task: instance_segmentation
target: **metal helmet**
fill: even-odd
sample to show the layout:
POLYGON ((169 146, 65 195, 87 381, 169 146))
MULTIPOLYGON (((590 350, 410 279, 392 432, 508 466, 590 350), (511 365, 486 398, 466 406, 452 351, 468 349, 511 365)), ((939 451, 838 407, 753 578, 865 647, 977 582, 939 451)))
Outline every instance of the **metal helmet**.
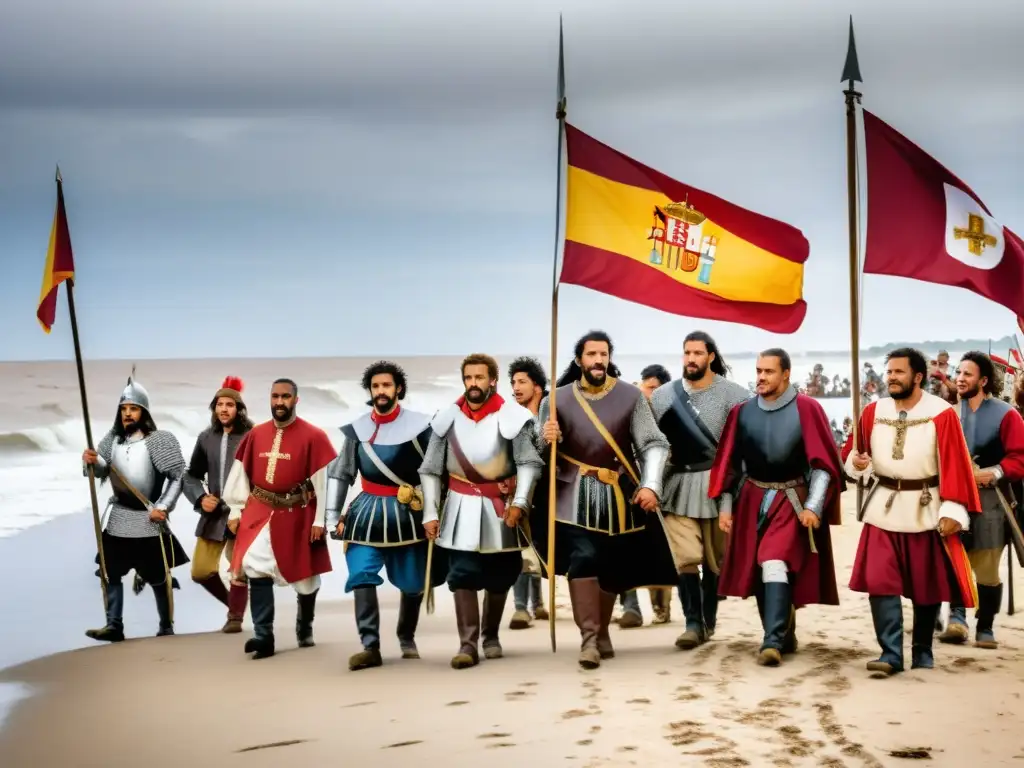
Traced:
POLYGON ((138 406, 148 411, 150 410, 150 401, 148 393, 145 388, 134 379, 135 373, 135 368, 133 365, 132 372, 120 397, 119 406, 126 404, 130 404, 138 406))

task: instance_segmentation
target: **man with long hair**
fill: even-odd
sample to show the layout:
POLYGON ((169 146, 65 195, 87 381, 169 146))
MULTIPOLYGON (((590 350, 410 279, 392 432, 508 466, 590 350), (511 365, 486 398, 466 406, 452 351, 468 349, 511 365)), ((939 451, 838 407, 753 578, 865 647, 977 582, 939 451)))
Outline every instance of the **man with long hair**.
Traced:
MULTIPOLYGON (((998 647, 993 628, 995 616, 1001 609, 1003 590, 999 567, 1002 554, 1008 542, 1007 527, 1017 523, 1010 500, 1016 497, 1010 487, 1024 479, 1024 418, 1009 404, 998 398, 1002 388, 992 359, 985 353, 973 350, 962 357, 955 382, 960 401, 959 414, 968 450, 974 463, 973 476, 979 492, 982 512, 974 519, 964 542, 976 580, 978 596, 975 643, 978 648, 994 649, 998 647)), ((948 627, 939 637, 940 642, 962 644, 969 638, 966 609, 954 601, 951 605, 948 627)), ((1024 555, 1021 551, 1010 552, 1010 557, 1024 555)))
POLYGON ((850 579, 850 590, 868 594, 875 631, 882 655, 866 664, 874 676, 887 677, 904 671, 904 624, 901 596, 913 603, 911 668, 931 669, 934 665, 933 634, 942 602, 973 608, 975 590, 961 536, 981 510, 972 462, 954 406, 923 389, 929 363, 917 349, 899 348, 886 355, 886 378, 889 397, 867 404, 859 418, 856 446, 850 437, 843 449, 846 472, 854 480, 867 481, 870 487, 859 514, 864 523, 850 579))
POLYGON ((714 634, 717 622, 719 569, 724 555, 725 537, 718 525, 719 504, 708 496, 710 472, 730 410, 750 399, 750 393, 743 387, 727 379, 728 368, 716 343, 710 335, 702 331, 693 331, 685 337, 683 345, 683 377, 656 388, 651 398, 653 413, 673 448, 665 474, 664 517, 679 576, 678 590, 685 617, 685 630, 676 640, 676 647, 686 650, 699 646, 714 634))
POLYGON ((101 538, 108 580, 106 587, 107 607, 106 626, 88 630, 85 635, 95 640, 117 642, 125 639, 123 624, 124 593, 122 579, 133 569, 141 583, 150 585, 154 593, 159 619, 158 636, 173 635, 173 619, 171 570, 190 561, 168 526, 168 518, 181 494, 185 464, 180 445, 172 433, 157 428, 150 412, 150 400, 145 388, 134 379, 134 371, 121 395, 114 424, 95 449, 83 451, 83 463, 92 465, 95 475, 103 482, 110 479, 113 493, 108 503, 106 521, 101 538))
MULTIPOLYGON (((540 563, 532 547, 523 550, 523 570, 513 587, 514 611, 509 624, 510 630, 530 628, 532 620, 547 620, 549 616, 544 604, 540 563)), ((547 387, 548 379, 540 362, 531 357, 520 357, 513 360, 508 367, 508 374, 514 397, 518 404, 528 409, 536 417, 539 412, 540 401, 548 394, 547 387)), ((531 505, 535 508, 546 508, 548 503, 548 477, 545 470, 535 485, 531 505)))
POLYGON ((802 394, 791 384, 791 356, 780 347, 762 351, 756 362, 757 396, 733 407, 722 430, 709 477, 708 498, 717 501, 719 528, 730 537, 720 569, 718 594, 743 598, 755 595, 763 627, 763 637, 756 663, 765 666, 779 666, 783 655, 797 651, 795 611, 808 604, 839 605, 829 527, 840 523, 840 495, 844 488, 844 476, 825 411, 817 400, 802 394))
POLYGON ((227 619, 222 629, 223 633, 240 633, 249 592, 244 580, 230 579, 230 592, 222 581, 220 565, 223 554, 230 563, 233 539, 227 530, 227 520, 230 510, 222 497, 223 488, 240 442, 253 426, 242 398, 244 383, 239 377, 227 376, 210 402, 211 423, 198 435, 184 480, 184 494, 199 515, 195 532, 196 544, 192 559, 191 578, 227 607, 227 619))
POLYGON ((229 507, 228 528, 237 535, 230 568, 235 578, 247 577, 254 633, 243 648, 255 660, 275 655, 275 585, 290 585, 297 594, 296 640, 299 648, 314 647, 313 633, 316 599, 321 583, 320 575, 332 569, 325 533, 327 467, 338 455, 325 432, 295 414, 299 401, 297 384, 288 378, 274 380, 270 395, 272 419, 253 427, 241 441, 225 485, 224 500, 229 507))
POLYGON ((488 355, 470 354, 460 366, 465 392, 456 402, 439 410, 431 420, 432 436, 419 472, 424 500, 423 520, 425 532, 448 556, 447 583, 454 596, 460 646, 450 665, 459 670, 479 664, 479 643, 487 660, 503 657, 499 631, 507 596, 522 571, 522 552, 530 542, 520 523, 531 508, 530 499, 544 464, 535 446, 535 424, 532 412, 517 403, 505 401, 497 391, 499 369, 496 361, 488 355), (447 474, 449 490, 442 501, 442 479, 447 474), (482 618, 478 593, 484 591, 482 618))
POLYGON ((344 591, 354 593, 355 620, 363 649, 349 659, 349 669, 354 671, 383 665, 380 647, 380 610, 376 588, 384 583, 379 573, 386 568, 388 579, 401 593, 396 633, 403 659, 419 659, 415 638, 423 595, 428 586, 425 582, 428 545, 422 529, 423 500, 418 471, 431 435, 430 416, 404 407, 401 403, 408 391, 407 375, 398 364, 379 360, 365 369, 361 385, 368 394, 371 410, 341 428, 344 442, 338 458, 328 467, 327 494, 327 530, 333 538, 344 541, 348 577, 344 591), (361 477, 361 489, 345 510, 346 496, 355 483, 357 474, 361 477))
MULTIPOLYGON (((671 554, 657 514, 669 444, 656 425, 650 405, 639 388, 621 379, 613 360, 612 340, 602 331, 590 331, 576 342, 573 360, 561 377, 553 394, 542 401, 539 418, 542 427, 543 451, 553 444, 557 446, 558 489, 554 573, 568 576, 573 615, 582 637, 578 662, 583 669, 595 669, 615 655, 608 630, 616 595, 641 586, 670 586, 676 581, 671 554), (551 397, 555 397, 556 419, 551 416, 551 397)), ((546 528, 534 524, 533 537, 546 549, 546 528)))

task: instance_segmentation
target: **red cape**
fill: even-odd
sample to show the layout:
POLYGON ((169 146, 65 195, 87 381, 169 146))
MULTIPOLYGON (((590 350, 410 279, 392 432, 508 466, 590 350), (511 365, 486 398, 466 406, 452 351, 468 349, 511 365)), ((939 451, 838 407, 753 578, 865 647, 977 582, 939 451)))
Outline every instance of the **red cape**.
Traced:
MULTIPOLYGON (((269 520, 271 543, 281 576, 290 584, 332 570, 326 536, 317 542, 310 542, 310 532, 315 520, 317 503, 315 495, 306 506, 278 512, 250 494, 243 511, 233 552, 232 571, 241 571, 244 554, 269 520)), ((301 482, 329 464, 337 455, 326 433, 298 417, 289 429, 299 428, 301 436, 296 435, 291 442, 306 450, 306 463, 301 482)), ((265 423, 250 430, 239 444, 235 458, 241 462, 251 485, 263 486, 262 478, 253 478, 253 460, 258 449, 255 445, 256 437, 268 429, 265 423)), ((290 489, 282 487, 266 489, 283 494, 290 489)), ((268 422, 271 432, 275 429, 272 422, 268 422)))
MULTIPOLYGON (((810 554, 806 565, 793 579, 793 603, 797 606, 813 603, 839 605, 829 526, 841 524, 840 497, 845 487, 845 479, 828 419, 821 405, 812 398, 798 393, 796 400, 808 462, 812 469, 822 469, 828 473, 830 481, 822 511, 821 526, 813 532, 818 555, 810 554)), ((720 577, 719 594, 744 597, 752 595, 757 574, 756 562, 758 538, 757 526, 758 510, 766 491, 750 484, 745 484, 734 504, 733 528, 730 534, 720 577)), ((714 499, 734 487, 739 475, 739 457, 734 457, 739 410, 745 407, 758 407, 755 399, 734 407, 729 413, 709 479, 709 497, 714 499)), ((791 505, 785 494, 778 494, 773 505, 791 505)))
MULTIPOLYGON (((973 474, 973 463, 968 450, 961 423, 953 407, 942 411, 934 420, 939 458, 939 498, 957 503, 965 507, 969 514, 978 514, 981 510, 980 498, 973 474)), ((966 608, 973 608, 977 603, 977 593, 971 566, 959 534, 943 537, 943 545, 949 559, 966 608)), ((871 439, 877 401, 868 404, 862 412, 858 424, 857 451, 871 455, 871 439)), ((844 463, 852 451, 852 432, 841 452, 844 463)))

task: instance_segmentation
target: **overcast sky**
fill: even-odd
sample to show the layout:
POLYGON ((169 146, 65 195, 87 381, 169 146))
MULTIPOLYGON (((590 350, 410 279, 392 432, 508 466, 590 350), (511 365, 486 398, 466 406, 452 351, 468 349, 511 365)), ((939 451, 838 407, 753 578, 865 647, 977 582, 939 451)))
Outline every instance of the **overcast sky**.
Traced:
MULTIPOLYGON (((794 350, 849 347, 844 116, 841 75, 851 11, 854 15, 866 107, 935 155, 976 190, 1000 222, 1023 235, 1024 5, 1018 0, 863 0, 754 0, 713 3, 521 0, 513 4, 396 0, 148 0, 4 0, 0 19, 0 359, 68 358, 73 352, 63 297, 54 333, 45 337, 34 317, 54 202, 53 165, 60 162, 79 279, 76 296, 86 357, 258 356, 548 351, 557 138, 554 108, 559 8, 564 12, 569 120, 582 130, 667 174, 802 229, 812 246, 803 289, 809 312, 799 333, 780 337, 743 326, 673 316, 569 286, 561 290, 560 348, 591 327, 608 329, 622 352, 675 352, 684 333, 698 327, 711 331, 725 349, 748 350, 778 341, 794 350)), ((866 277, 862 341, 1001 336, 1014 330, 1012 313, 966 292, 893 278, 866 277)))

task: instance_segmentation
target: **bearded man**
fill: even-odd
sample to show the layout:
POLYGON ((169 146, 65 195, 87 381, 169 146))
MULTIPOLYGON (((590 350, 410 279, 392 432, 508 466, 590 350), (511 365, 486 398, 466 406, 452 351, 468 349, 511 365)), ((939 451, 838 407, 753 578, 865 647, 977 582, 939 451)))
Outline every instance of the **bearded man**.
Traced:
POLYGON ((899 348, 886 355, 886 378, 889 397, 867 404, 859 418, 856 447, 852 435, 842 450, 847 472, 853 479, 870 483, 859 514, 864 523, 851 575, 850 590, 868 594, 880 657, 866 664, 873 676, 887 677, 904 670, 902 596, 913 603, 912 668, 933 669, 933 634, 942 601, 973 608, 977 597, 961 535, 981 509, 973 465, 954 406, 922 389, 929 365, 918 349, 899 348))
MULTIPOLYGON (((551 414, 551 395, 541 403, 539 421, 543 426, 543 448, 557 443, 557 524, 554 572, 568 577, 573 614, 582 638, 578 663, 584 669, 595 669, 615 654, 608 631, 616 595, 643 586, 670 586, 676 578, 658 507, 669 444, 656 425, 649 403, 640 388, 621 380, 612 359, 613 345, 607 333, 593 330, 576 341, 573 360, 559 380, 554 393, 555 417, 551 414)), ((535 541, 546 543, 546 527, 533 526, 535 541)))
POLYGON ((679 577, 678 590, 685 617, 685 631, 676 639, 676 647, 686 650, 699 646, 714 634, 717 622, 719 569, 724 555, 725 537, 718 524, 719 504, 708 496, 710 475, 722 433, 731 410, 751 398, 747 389, 727 379, 727 366, 714 340, 706 332, 696 331, 685 336, 683 347, 683 378, 658 387, 651 396, 652 409, 659 427, 671 444, 672 450, 665 472, 664 506, 665 522, 679 577))
POLYGON ((221 576, 221 559, 224 554, 230 563, 233 540, 227 530, 227 521, 230 509, 221 496, 240 441, 253 426, 242 398, 244 383, 240 378, 228 376, 210 402, 211 423, 197 438, 184 480, 184 494, 200 515, 195 531, 196 543, 192 561, 191 578, 227 607, 227 617, 222 633, 240 633, 248 597, 248 589, 244 581, 231 579, 229 592, 221 576))
POLYGON ((533 413, 519 404, 505 401, 496 391, 499 372, 497 362, 489 355, 471 354, 462 361, 461 371, 465 392, 455 403, 440 410, 431 420, 432 436, 419 472, 424 498, 424 530, 448 554, 448 585, 454 596, 460 646, 450 665, 459 670, 479 664, 478 642, 481 638, 485 659, 496 659, 504 656, 498 633, 507 596, 522 571, 522 551, 530 545, 529 533, 523 530, 534 487, 544 466, 536 447, 533 413), (447 473, 448 489, 442 505, 442 479, 447 473), (485 591, 483 619, 477 595, 485 591))
POLYGON ((332 537, 344 541, 348 577, 344 591, 354 593, 354 610, 363 650, 349 658, 349 669, 354 671, 383 665, 380 647, 380 614, 377 587, 384 584, 379 572, 386 568, 389 582, 401 592, 397 632, 403 659, 419 659, 415 638, 424 591, 428 544, 422 530, 423 501, 418 471, 431 435, 430 416, 405 408, 399 403, 405 398, 408 384, 404 370, 394 362, 378 361, 363 371, 362 386, 369 393, 372 410, 341 428, 344 440, 340 454, 328 469, 326 526, 332 537), (362 488, 345 510, 345 498, 359 474, 362 488))
POLYGON ((157 636, 173 635, 172 570, 190 561, 168 525, 168 518, 182 492, 182 481, 185 465, 180 444, 171 432, 157 429, 150 412, 150 398, 144 387, 134 380, 134 369, 119 399, 118 412, 113 426, 100 441, 97 450, 85 450, 82 457, 84 464, 92 465, 95 476, 103 482, 110 478, 113 494, 108 501, 101 541, 107 575, 106 591, 107 607, 106 624, 103 628, 87 630, 85 634, 92 639, 113 642, 124 641, 123 618, 124 593, 122 580, 133 568, 143 584, 149 584, 153 590, 159 618, 157 636))
MULTIPOLYGON (((1011 500, 1017 500, 1011 487, 1024 479, 1024 420, 1012 406, 997 397, 1000 389, 992 359, 981 351, 965 353, 959 364, 956 387, 960 400, 959 414, 969 453, 972 457, 974 481, 978 487, 981 512, 972 522, 971 529, 963 538, 976 581, 978 596, 975 642, 976 647, 990 649, 998 648, 994 632, 994 620, 1002 606, 1003 588, 999 568, 1002 554, 1008 542, 1013 541, 1015 551, 1010 556, 1024 557, 1024 545, 1011 500), (1008 529, 1016 535, 1007 537, 1008 529)), ((939 637, 940 642, 962 644, 968 639, 966 607, 953 603, 947 628, 939 637)))
POLYGON ((779 666, 784 654, 796 652, 795 610, 807 604, 839 605, 829 526, 840 524, 840 497, 845 480, 826 414, 819 402, 801 393, 790 383, 791 363, 787 351, 777 348, 763 351, 756 361, 757 397, 732 407, 723 429, 709 477, 708 497, 718 502, 719 527, 730 537, 720 570, 719 595, 745 598, 755 594, 764 632, 757 663, 763 666, 779 666))
POLYGON ((296 639, 299 647, 312 647, 316 597, 320 587, 320 575, 332 569, 324 534, 326 503, 325 489, 327 468, 337 455, 325 431, 296 416, 299 389, 293 380, 284 378, 273 381, 270 400, 273 419, 253 427, 240 443, 225 487, 224 500, 231 510, 227 526, 237 536, 230 569, 237 579, 243 574, 248 580, 254 634, 243 647, 255 659, 267 658, 275 654, 274 618, 275 614, 274 585, 291 585, 297 594, 296 639))
MULTIPOLYGON (((514 586, 513 593, 515 609, 508 627, 512 630, 530 628, 533 619, 547 620, 549 615, 544 605, 540 562, 532 547, 523 550, 523 569, 514 586), (531 617, 530 608, 534 611, 531 617)), ((548 379, 540 362, 531 357, 518 357, 508 366, 508 374, 516 402, 529 410, 536 417, 539 412, 540 401, 547 395, 548 379)), ((545 470, 535 485, 531 505, 535 508, 546 508, 548 496, 548 478, 545 470)))

